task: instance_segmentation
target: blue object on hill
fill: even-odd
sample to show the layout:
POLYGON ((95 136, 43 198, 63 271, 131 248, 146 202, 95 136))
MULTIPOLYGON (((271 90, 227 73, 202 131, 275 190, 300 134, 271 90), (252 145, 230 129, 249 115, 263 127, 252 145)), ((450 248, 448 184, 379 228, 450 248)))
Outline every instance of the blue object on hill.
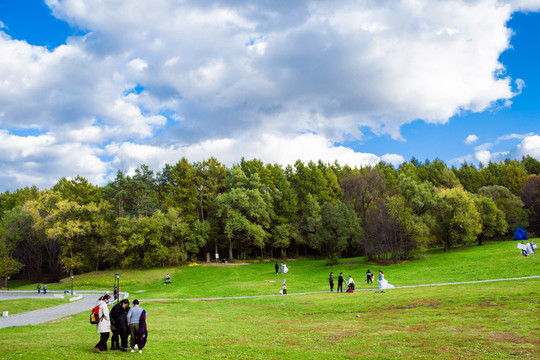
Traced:
POLYGON ((527 236, 527 232, 523 229, 520 227, 518 227, 514 233, 515 237, 513 240, 528 240, 527 236))

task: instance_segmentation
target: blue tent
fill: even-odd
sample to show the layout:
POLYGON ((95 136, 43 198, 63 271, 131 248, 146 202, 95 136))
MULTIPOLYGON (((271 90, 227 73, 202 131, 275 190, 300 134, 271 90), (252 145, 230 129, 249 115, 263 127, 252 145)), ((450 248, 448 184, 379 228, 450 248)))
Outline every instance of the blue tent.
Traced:
POLYGON ((514 233, 515 237, 513 240, 528 240, 527 236, 527 232, 523 229, 520 227, 518 227, 514 233))

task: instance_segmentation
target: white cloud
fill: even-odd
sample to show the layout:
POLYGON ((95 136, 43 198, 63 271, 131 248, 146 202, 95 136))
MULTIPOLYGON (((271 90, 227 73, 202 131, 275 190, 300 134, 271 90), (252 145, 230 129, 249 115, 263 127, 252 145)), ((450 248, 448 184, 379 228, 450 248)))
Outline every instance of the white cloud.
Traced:
POLYGON ((540 161, 540 135, 532 135, 524 138, 521 143, 517 145, 516 150, 516 155, 519 159, 522 156, 530 155, 540 161))
MULTIPOLYGON (((511 31, 505 26, 513 11, 539 8, 534 1, 452 0, 440 2, 426 1, 367 2, 328 3, 311 0, 277 3, 237 1, 99 0, 45 0, 55 16, 88 33, 83 36, 73 36, 63 45, 51 50, 12 39, 0 29, 0 125, 2 129, 35 128, 54 137, 52 156, 59 156, 64 146, 91 157, 113 156, 112 164, 97 163, 101 175, 91 174, 97 181, 117 166, 131 169, 144 163, 176 162, 179 154, 187 154, 191 161, 215 156, 225 163, 238 161, 242 156, 267 158, 284 164, 299 159, 347 162, 352 165, 383 160, 396 164, 403 160, 400 154, 363 154, 333 144, 344 139, 362 139, 362 127, 368 127, 377 135, 387 134, 401 140, 400 127, 417 119, 432 123, 445 123, 454 115, 466 112, 480 112, 500 104, 509 104, 525 83, 520 79, 511 79, 498 59, 501 53, 510 47, 511 31)), ((55 158, 59 169, 66 171, 76 169, 66 158, 55 158)), ((59 173, 41 167, 34 169, 37 179, 59 173)), ((10 139, 25 144, 24 137, 10 139)))
POLYGON ((468 135, 464 142, 465 144, 469 145, 474 143, 478 141, 479 139, 479 137, 477 135, 473 134, 469 135, 468 135))
POLYGON ((498 140, 504 141, 506 140, 523 139, 532 135, 533 135, 533 133, 521 134, 512 133, 514 134, 507 134, 499 137, 498 140))

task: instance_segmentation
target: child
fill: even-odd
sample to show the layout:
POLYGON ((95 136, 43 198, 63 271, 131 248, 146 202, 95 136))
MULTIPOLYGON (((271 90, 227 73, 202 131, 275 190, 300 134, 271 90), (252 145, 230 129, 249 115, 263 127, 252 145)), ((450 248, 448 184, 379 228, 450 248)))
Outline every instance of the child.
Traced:
POLYGON ((283 295, 286 295, 287 294, 286 281, 284 278, 282 284, 282 289, 283 295))

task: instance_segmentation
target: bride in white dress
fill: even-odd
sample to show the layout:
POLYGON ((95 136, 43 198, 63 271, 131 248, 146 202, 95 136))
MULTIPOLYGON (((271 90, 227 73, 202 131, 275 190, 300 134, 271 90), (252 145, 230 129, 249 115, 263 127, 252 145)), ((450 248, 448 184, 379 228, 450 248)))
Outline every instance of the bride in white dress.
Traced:
POLYGON ((379 282, 379 289, 387 289, 394 288, 394 286, 393 285, 388 283, 388 281, 384 278, 384 274, 381 270, 380 272, 380 276, 381 278, 379 282))

